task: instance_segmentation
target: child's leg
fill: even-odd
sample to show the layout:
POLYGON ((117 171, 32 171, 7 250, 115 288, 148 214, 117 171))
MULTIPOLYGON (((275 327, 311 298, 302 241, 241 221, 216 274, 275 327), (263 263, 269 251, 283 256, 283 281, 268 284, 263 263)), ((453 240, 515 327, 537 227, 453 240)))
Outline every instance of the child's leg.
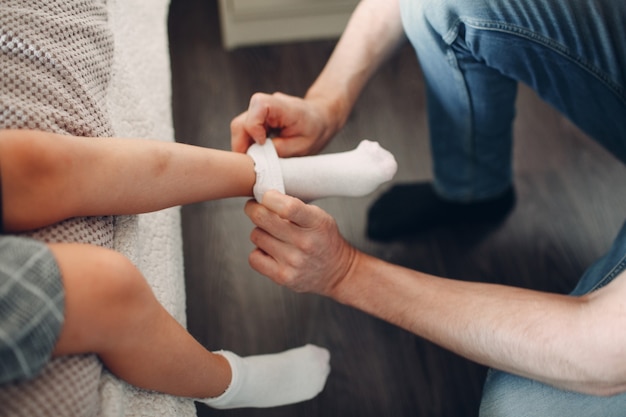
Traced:
POLYGON ((392 155, 374 142, 364 141, 354 151, 279 160, 270 140, 264 146, 254 145, 249 149, 248 155, 176 143, 161 142, 152 140, 111 138, 88 141, 81 138, 31 131, 0 131, 0 164, 2 168, 2 220, 5 231, 29 230, 48 225, 70 217, 144 213, 178 205, 229 197, 250 196, 254 186, 256 199, 267 189, 274 188, 307 201, 328 196, 354 196, 365 195, 392 178, 396 170, 396 163, 392 155))
POLYGON ((65 320, 54 352, 56 356, 89 352, 95 352, 113 373, 131 384, 144 388, 184 396, 217 396, 227 388, 230 378, 230 368, 224 359, 208 352, 188 334, 186 330, 159 304, 142 275, 124 256, 114 251, 94 246, 77 244, 52 244, 51 248, 61 271, 66 295, 65 320))
POLYGON ((283 353, 269 356, 261 363, 250 358, 240 358, 235 355, 215 354, 206 350, 162 307, 139 271, 122 254, 95 246, 75 244, 54 244, 50 246, 59 266, 65 289, 65 321, 53 355, 58 355, 92 352, 97 354, 113 374, 132 384, 143 388, 180 396, 199 398, 229 396, 217 404, 222 407, 265 407, 285 404, 312 398, 323 388, 328 372, 328 354, 316 347, 308 347, 297 354, 283 353), (279 380, 283 385, 263 386, 263 381, 279 380), (286 396, 284 390, 291 385, 299 388, 288 392, 292 395, 286 396), (250 395, 261 387, 265 389, 262 396, 250 395))

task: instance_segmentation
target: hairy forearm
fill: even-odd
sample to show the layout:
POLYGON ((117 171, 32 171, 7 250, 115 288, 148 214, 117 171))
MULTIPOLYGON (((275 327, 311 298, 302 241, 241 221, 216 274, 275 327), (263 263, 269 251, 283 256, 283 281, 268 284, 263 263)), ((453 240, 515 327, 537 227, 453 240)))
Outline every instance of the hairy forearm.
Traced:
POLYGON ((344 124, 363 87, 378 69, 397 49, 405 39, 400 17, 398 0, 362 0, 357 6, 329 61, 317 79, 308 91, 305 98, 313 100, 322 100, 330 103, 327 107, 331 118, 335 119, 336 131, 344 124))
POLYGON ((250 195, 255 179, 252 160, 246 155, 174 143, 142 139, 92 138, 80 138, 28 131, 5 131, 0 134, 0 169, 2 181, 4 228, 9 231, 26 230, 44 226, 70 217, 81 216, 143 213, 177 205, 219 198, 250 195))
POLYGON ((432 276, 389 264, 359 253, 350 273, 332 294, 336 300, 367 312, 397 325, 476 362, 565 389, 600 395, 607 395, 626 390, 623 360, 626 354, 626 341, 620 329, 623 325, 626 313, 620 303, 607 302, 608 296, 602 292, 590 296, 578 298, 497 285, 450 280, 432 276))

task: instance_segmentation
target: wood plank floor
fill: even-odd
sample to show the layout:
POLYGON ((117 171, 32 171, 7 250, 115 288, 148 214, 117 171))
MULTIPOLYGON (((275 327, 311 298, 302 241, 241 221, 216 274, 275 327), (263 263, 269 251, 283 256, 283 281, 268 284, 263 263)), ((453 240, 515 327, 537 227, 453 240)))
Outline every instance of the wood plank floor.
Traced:
MULTIPOLYGON (((274 352, 308 343, 323 345, 332 351, 332 371, 324 392, 312 401, 272 409, 216 411, 199 405, 199 416, 393 416, 477 416, 485 369, 404 331, 355 310, 314 295, 291 293, 253 271, 247 263, 252 225, 242 212, 245 199, 231 199, 187 206, 183 210, 183 223, 189 330, 208 349, 227 349, 245 355, 274 352)), ((520 86, 515 133, 515 180, 518 202, 512 214, 500 225, 488 229, 476 226, 443 228, 399 242, 383 244, 368 240, 364 234, 366 208, 385 187, 365 198, 331 198, 317 203, 335 217, 345 237, 358 248, 391 262, 454 279, 487 281, 557 292, 569 292, 585 268, 606 250, 624 220, 626 211, 626 168, 528 90, 520 86)), ((169 21, 173 78, 173 99, 176 134, 178 141, 221 149, 230 149, 229 120, 245 109, 252 93, 281 91, 301 96, 324 65, 334 46, 334 40, 248 48, 227 52, 221 48, 216 2, 203 0, 173 0, 169 21)), ((344 130, 326 151, 333 152, 353 149, 362 138, 376 139, 397 156, 399 167, 396 183, 431 178, 423 79, 413 52, 407 47, 383 68, 365 90, 344 130)))

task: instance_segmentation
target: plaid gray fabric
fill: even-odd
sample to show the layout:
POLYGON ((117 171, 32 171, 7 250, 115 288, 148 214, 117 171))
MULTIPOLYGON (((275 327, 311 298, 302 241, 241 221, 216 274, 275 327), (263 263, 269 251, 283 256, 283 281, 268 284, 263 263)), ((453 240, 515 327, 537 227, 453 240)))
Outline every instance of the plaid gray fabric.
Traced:
POLYGON ((59 269, 52 254, 46 245, 33 239, 13 236, 0 236, 0 383, 33 377, 40 372, 49 359, 60 332, 63 321, 64 303, 64 293, 59 269))

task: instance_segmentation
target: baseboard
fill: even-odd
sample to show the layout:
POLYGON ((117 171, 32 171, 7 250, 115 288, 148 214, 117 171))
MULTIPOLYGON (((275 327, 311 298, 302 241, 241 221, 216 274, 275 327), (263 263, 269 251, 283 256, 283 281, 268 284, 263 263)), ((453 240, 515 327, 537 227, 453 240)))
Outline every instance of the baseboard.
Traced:
POLYGON ((341 34, 358 0, 219 0, 220 20, 223 46, 227 49, 245 46, 296 41, 336 38, 341 34))

